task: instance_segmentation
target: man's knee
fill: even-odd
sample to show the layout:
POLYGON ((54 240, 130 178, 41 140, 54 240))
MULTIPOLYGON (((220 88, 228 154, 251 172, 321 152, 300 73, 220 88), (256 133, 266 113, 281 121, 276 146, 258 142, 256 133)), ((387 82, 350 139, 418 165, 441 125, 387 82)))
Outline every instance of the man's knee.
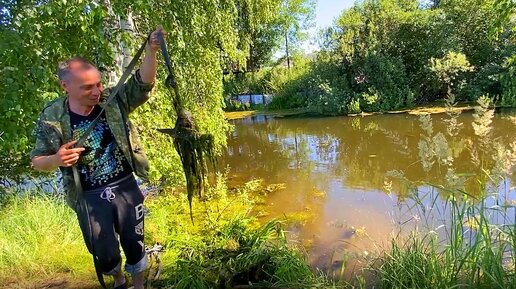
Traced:
POLYGON ((102 273, 106 275, 117 275, 121 268, 121 256, 119 255, 113 255, 109 256, 101 256, 95 257, 95 261, 98 262, 98 266, 102 273))
POLYGON ((146 254, 144 253, 140 260, 133 264, 130 264, 128 260, 125 265, 125 271, 134 276, 135 275, 145 270, 148 266, 148 258, 146 254))

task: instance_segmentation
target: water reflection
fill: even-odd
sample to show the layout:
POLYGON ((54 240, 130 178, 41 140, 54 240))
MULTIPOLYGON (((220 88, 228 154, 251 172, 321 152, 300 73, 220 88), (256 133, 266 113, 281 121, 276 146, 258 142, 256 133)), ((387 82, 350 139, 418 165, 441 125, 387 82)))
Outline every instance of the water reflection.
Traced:
MULTIPOLYGON (((219 163, 230 168, 230 177, 235 183, 257 178, 263 179, 268 183, 286 183, 286 189, 271 195, 268 200, 268 209, 271 213, 270 217, 287 216, 294 219, 301 214, 305 216, 304 221, 297 227, 292 227, 292 234, 311 248, 311 258, 313 263, 320 266, 331 265, 330 255, 343 249, 364 252, 376 244, 390 239, 390 233, 401 213, 396 204, 407 196, 408 190, 404 182, 395 180, 388 184, 393 194, 386 194, 386 176, 395 172, 402 172, 407 181, 446 185, 447 167, 436 164, 426 172, 420 162, 418 144, 425 132, 421 129, 418 117, 409 115, 379 115, 366 117, 348 117, 281 119, 262 116, 234 121, 235 129, 229 136, 227 150, 219 163)), ((473 118, 471 113, 464 113, 457 119, 464 124, 458 136, 449 139, 448 145, 454 158, 453 165, 456 172, 465 178, 465 189, 472 194, 479 194, 477 178, 482 174, 482 169, 472 163, 469 148, 477 146, 478 140, 471 125, 473 118)), ((493 137, 504 143, 513 143, 515 126, 506 116, 515 113, 497 114, 493 120, 493 137)), ((448 117, 444 114, 432 116, 434 132, 440 131, 445 133, 448 125, 445 121, 448 117)), ((514 174, 499 189, 506 192, 515 181, 514 174)))

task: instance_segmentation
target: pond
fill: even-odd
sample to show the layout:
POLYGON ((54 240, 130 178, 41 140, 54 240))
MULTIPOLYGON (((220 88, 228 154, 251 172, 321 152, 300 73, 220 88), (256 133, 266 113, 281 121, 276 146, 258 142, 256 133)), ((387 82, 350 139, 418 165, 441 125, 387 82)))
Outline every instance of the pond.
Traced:
MULTIPOLYGON (((355 252, 366 254, 392 238, 402 224, 410 219, 410 212, 403 205, 413 201, 409 196, 411 191, 407 184, 414 182, 419 194, 430 193, 442 197, 444 193, 433 188, 447 184, 447 167, 437 162, 427 171, 423 166, 419 144, 425 134, 418 116, 407 114, 387 114, 362 117, 290 118, 278 118, 262 115, 233 121, 234 129, 228 136, 228 145, 219 163, 221 169, 228 168, 229 183, 241 183, 254 179, 263 179, 266 185, 283 183, 283 188, 268 195, 263 211, 255 212, 264 219, 277 218, 296 220, 289 228, 290 237, 304 245, 308 251, 309 260, 314 267, 328 268, 346 252, 355 252), (388 176, 402 176, 403 181, 396 181, 388 176)), ((457 119, 462 125, 457 136, 451 137, 446 134, 449 116, 445 114, 432 115, 433 133, 442 132, 446 137, 450 149, 454 172, 463 179, 466 191, 473 196, 480 194, 477 179, 483 176, 482 169, 490 169, 492 164, 479 166, 471 159, 472 151, 477 151, 482 142, 492 142, 476 136, 472 125, 473 113, 463 112, 457 119)), ((492 125, 492 138, 508 145, 515 140, 514 110, 495 114, 492 125)), ((513 174, 493 186, 500 193, 516 200, 513 185, 516 180, 513 174)))

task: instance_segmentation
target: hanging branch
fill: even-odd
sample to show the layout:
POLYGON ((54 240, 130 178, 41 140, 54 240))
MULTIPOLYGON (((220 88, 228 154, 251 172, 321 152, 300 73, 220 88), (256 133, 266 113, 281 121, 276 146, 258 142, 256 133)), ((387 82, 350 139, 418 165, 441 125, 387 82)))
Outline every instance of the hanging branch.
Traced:
POLYGON ((210 134, 202 134, 198 131, 191 113, 186 110, 178 89, 171 61, 166 48, 163 36, 160 32, 158 37, 165 62, 169 75, 165 81, 165 85, 168 89, 177 118, 173 129, 157 129, 161 132, 170 135, 174 140, 174 146, 180 157, 185 175, 187 186, 187 195, 189 203, 190 215, 193 224, 192 204, 193 196, 196 192, 200 198, 205 185, 204 183, 207 170, 207 166, 206 157, 214 165, 215 161, 214 152, 214 137, 210 134))

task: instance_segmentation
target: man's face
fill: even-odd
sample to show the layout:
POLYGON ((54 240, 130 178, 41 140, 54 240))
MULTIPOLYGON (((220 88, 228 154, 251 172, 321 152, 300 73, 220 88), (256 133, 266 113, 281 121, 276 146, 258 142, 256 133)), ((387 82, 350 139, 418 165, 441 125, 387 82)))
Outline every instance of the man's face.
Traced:
POLYGON ((74 68, 72 64, 71 66, 70 72, 66 80, 61 80, 61 86, 68 94, 69 99, 78 103, 82 106, 93 106, 99 103, 99 102, 103 89, 101 82, 101 76, 99 71, 95 67, 87 68, 74 68))

